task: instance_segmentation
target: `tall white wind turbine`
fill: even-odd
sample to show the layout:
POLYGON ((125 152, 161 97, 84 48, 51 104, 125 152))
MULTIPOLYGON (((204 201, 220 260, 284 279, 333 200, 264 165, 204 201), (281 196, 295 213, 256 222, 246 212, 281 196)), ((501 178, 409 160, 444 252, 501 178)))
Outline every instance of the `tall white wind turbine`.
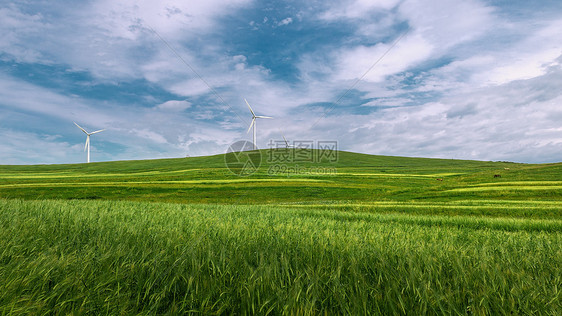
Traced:
POLYGON ((87 136, 87 138, 85 144, 84 151, 88 150, 87 151, 87 163, 90 163, 90 136, 97 133, 104 131, 106 129, 99 130, 89 133, 75 122, 73 123, 84 132, 87 136))
POLYGON ((246 99, 244 99, 249 109, 252 114, 252 120, 248 130, 248 133, 253 126, 253 138, 254 150, 258 149, 257 148, 256 139, 256 119, 260 118, 261 119, 272 119, 272 117, 266 116, 256 116, 254 112, 246 99))

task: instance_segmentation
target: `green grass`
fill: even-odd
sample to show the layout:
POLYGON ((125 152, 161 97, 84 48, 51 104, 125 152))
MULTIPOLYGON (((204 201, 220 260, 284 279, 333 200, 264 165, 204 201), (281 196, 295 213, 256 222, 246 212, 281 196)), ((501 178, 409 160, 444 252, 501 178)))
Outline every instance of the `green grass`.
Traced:
POLYGON ((19 187, 34 187, 49 186, 47 187, 62 186, 72 187, 81 186, 116 186, 145 185, 157 184, 157 185, 180 184, 222 184, 245 183, 260 182, 258 183, 277 182, 291 183, 296 182, 328 182, 327 180, 311 179, 277 179, 273 178, 271 179, 230 179, 214 180, 210 179, 200 180, 173 180, 151 181, 130 181, 124 182, 120 181, 104 182, 99 181, 71 183, 58 182, 18 183, 13 183, 0 185, 0 188, 19 187))
POLYGON ((63 165, 0 166, 0 314, 172 314, 191 313, 214 314, 448 314, 461 315, 529 314, 562 315, 562 164, 530 164, 375 156, 340 151, 337 162, 297 162, 280 166, 266 160, 272 152, 262 151, 263 161, 257 173, 241 178, 227 170, 223 156, 63 165))
POLYGON ((0 313, 35 313, 152 314, 156 313, 319 314, 326 313, 365 314, 465 314, 468 307, 474 314, 560 314, 562 271, 562 221, 507 218, 428 216, 413 216, 406 214, 387 214, 263 206, 220 206, 98 201, 5 201, 0 201, 0 243, 4 246, 0 256, 0 313))
POLYGON ((554 191, 558 191, 562 190, 562 185, 556 185, 542 186, 536 185, 532 186, 518 185, 505 185, 493 186, 488 184, 486 186, 463 188, 452 189, 451 191, 462 192, 486 191, 510 190, 533 190, 554 191))
POLYGON ((125 161, 68 165, 0 166, 0 198, 37 199, 97 199, 192 203, 225 203, 230 204, 277 203, 311 201, 354 201, 365 202, 386 200, 401 201, 451 201, 477 198, 507 200, 544 199, 562 201, 562 191, 556 186, 562 177, 562 164, 529 165, 512 163, 376 156, 344 152, 338 152, 338 161, 317 163, 309 162, 279 163, 268 162, 272 152, 263 149, 261 166, 257 172, 247 177, 240 177, 232 173, 226 168, 224 155, 175 159, 166 159, 143 161, 125 161), (315 172, 319 169, 333 171, 327 174, 315 172), (486 185, 489 189, 473 188, 486 185), (501 174, 502 178, 494 178, 494 174, 501 174), (284 169, 274 167, 284 165, 284 169), (515 189, 522 192, 509 192, 515 189), (295 173, 281 172, 289 170, 295 173), (437 177, 444 181, 436 181, 437 177))

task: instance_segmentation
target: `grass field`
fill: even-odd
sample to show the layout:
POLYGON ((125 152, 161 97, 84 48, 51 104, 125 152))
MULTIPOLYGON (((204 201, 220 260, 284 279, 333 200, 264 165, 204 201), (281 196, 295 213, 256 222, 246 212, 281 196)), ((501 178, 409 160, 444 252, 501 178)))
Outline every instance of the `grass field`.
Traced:
POLYGON ((269 161, 270 153, 262 151, 262 164, 259 171, 247 177, 236 176, 226 168, 224 155, 201 157, 139 161, 126 161, 68 165, 7 166, 0 166, 0 198, 41 199, 93 199, 193 203, 255 204, 324 201, 332 202, 337 201, 369 202, 374 201, 451 201, 481 199, 562 201, 562 164, 531 165, 510 163, 375 156, 340 151, 336 162, 297 162, 282 164, 286 168, 272 168, 279 165, 269 161), (315 172, 319 169, 333 171, 329 173, 315 172), (493 178, 498 173, 502 178, 493 178))
POLYGON ((335 162, 300 162, 280 167, 266 160, 266 151, 259 171, 243 178, 225 168, 224 155, 191 158, 67 165, 0 166, 0 314, 164 314, 168 313, 241 314, 440 314, 472 315, 497 314, 562 315, 562 164, 528 164, 374 156, 341 152, 335 162))

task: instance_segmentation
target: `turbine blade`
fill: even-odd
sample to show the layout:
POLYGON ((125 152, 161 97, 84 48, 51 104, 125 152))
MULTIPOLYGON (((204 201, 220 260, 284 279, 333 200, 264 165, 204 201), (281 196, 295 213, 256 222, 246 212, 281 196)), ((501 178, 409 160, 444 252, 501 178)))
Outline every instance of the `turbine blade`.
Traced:
POLYGON ((289 144, 284 135, 282 135, 283 138, 285 142, 287 147, 289 147, 289 144))
POLYGON ((246 103, 253 116, 253 117, 257 117, 256 116, 251 107, 246 99, 243 100, 246 102, 246 103))
POLYGON ((88 137, 90 136, 88 136, 85 143, 84 151, 86 151, 89 145, 90 138, 88 137))
POLYGON ((247 132, 248 133, 249 133, 255 123, 255 118, 256 117, 252 118, 252 121, 247 132))
POLYGON ((84 133, 88 134, 86 130, 80 126, 75 122, 73 122, 76 126, 80 128, 84 133))
POLYGON ((269 119, 273 119, 273 117, 265 116, 256 116, 256 118, 262 118, 269 119))
POLYGON ((102 130, 95 131, 91 133, 90 134, 90 135, 104 131, 106 129, 102 129, 102 130))

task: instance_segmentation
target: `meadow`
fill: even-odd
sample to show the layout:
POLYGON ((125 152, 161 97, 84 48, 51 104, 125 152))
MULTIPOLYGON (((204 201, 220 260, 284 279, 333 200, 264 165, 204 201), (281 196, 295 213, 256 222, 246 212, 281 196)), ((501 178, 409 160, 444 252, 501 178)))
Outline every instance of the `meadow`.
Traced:
POLYGON ((530 164, 374 156, 341 152, 336 162, 297 162, 285 169, 299 172, 271 173, 273 163, 264 159, 258 172, 242 178, 225 168, 225 156, 66 165, 0 166, 0 314, 165 314, 188 313, 219 314, 451 314, 462 315, 529 314, 562 315, 562 164, 530 164), (334 173, 316 172, 319 166, 334 173))

